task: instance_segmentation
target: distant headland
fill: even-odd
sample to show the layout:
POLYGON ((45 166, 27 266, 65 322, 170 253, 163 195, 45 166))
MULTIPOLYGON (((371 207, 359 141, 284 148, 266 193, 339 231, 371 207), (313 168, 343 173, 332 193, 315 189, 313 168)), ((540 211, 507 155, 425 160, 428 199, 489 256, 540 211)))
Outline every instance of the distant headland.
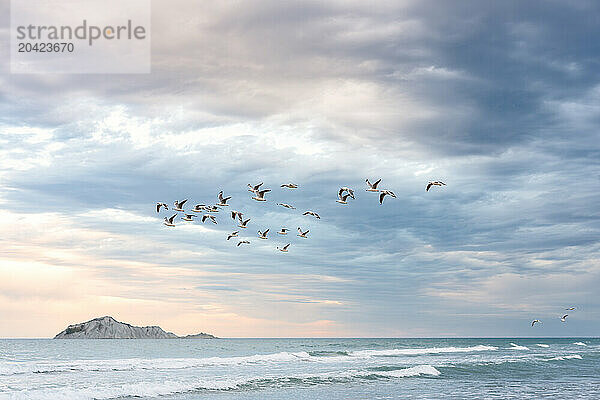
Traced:
POLYGON ((85 322, 70 325, 64 330, 57 334, 53 339, 215 339, 218 337, 205 333, 183 336, 178 336, 171 332, 167 332, 158 326, 152 326, 140 327, 118 321, 110 316, 104 316, 85 322))

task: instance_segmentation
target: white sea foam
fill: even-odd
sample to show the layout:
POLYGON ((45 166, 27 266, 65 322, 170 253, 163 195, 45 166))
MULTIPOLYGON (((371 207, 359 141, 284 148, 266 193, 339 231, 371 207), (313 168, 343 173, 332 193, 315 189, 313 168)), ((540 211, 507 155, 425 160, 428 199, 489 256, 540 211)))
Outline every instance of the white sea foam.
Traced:
POLYGON ((582 342, 575 342, 572 344, 580 346, 586 346, 588 345, 582 342))
POLYGON ((218 379, 204 380, 200 379, 156 382, 141 382, 103 387, 96 385, 86 388, 72 388, 68 387, 39 389, 26 392, 21 392, 16 396, 0 393, 0 399, 39 400, 97 400, 112 399, 122 397, 156 397, 203 390, 232 390, 251 385, 278 387, 283 384, 289 384, 289 379, 298 379, 304 382, 313 384, 318 383, 338 382, 356 378, 376 377, 385 378, 394 378, 417 377, 423 375, 437 376, 441 374, 436 368, 430 365, 420 365, 397 370, 383 371, 356 370, 332 371, 323 373, 276 376, 258 376, 233 379, 218 379))
POLYGON ((557 360, 574 359, 582 359, 582 356, 578 354, 575 354, 571 355, 559 356, 548 359, 547 361, 553 360, 557 360))
POLYGON ((528 347, 519 345, 511 342, 510 345, 513 346, 508 349, 519 350, 529 350, 529 348, 528 347))
POLYGON ((478 346, 464 347, 456 347, 422 348, 393 349, 385 350, 363 350, 355 351, 348 353, 352 356, 364 357, 375 356, 388 356, 411 355, 431 354, 448 353, 476 352, 481 351, 494 351, 498 349, 498 347, 482 345, 476 345, 478 346))
POLYGON ((539 347, 547 348, 550 346, 546 344, 542 344, 538 343, 538 344, 535 345, 539 347))

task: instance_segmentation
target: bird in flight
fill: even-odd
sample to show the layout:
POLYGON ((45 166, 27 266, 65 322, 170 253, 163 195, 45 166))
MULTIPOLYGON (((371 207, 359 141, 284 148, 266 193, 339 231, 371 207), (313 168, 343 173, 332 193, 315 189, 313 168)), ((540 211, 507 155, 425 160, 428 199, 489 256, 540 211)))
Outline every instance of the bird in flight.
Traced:
POLYGON ((165 225, 170 227, 174 227, 175 225, 173 221, 177 214, 175 214, 168 218, 166 216, 164 219, 164 223, 165 225))
POLYGON ((564 315, 559 319, 563 322, 566 322, 566 318, 568 317, 568 314, 566 314, 564 315))
POLYGON ((380 193, 379 200, 380 204, 383 204, 384 198, 387 195, 392 196, 390 197, 396 198, 396 196, 392 191, 388 190, 381 190, 380 193))
POLYGON ((217 222, 214 215, 206 214, 205 213, 202 217, 202 221, 203 223, 208 219, 210 219, 212 223, 217 224, 217 222))
POLYGON ((350 195, 351 194, 347 193, 343 195, 338 194, 338 199, 335 201, 341 204, 347 205, 347 199, 350 195))
POLYGON ((322 218, 315 212, 311 211, 307 211, 302 214, 303 215, 310 215, 316 217, 318 219, 322 218))
POLYGON ((284 188, 294 189, 298 188, 298 185, 297 185, 293 183, 288 183, 286 184, 282 184, 281 186, 282 188, 286 187, 284 188))
POLYGON ((426 187, 426 191, 430 191, 428 190, 433 186, 445 186, 446 184, 444 182, 440 181, 429 181, 426 187))
POLYGON ((231 218, 235 220, 236 218, 236 217, 241 220, 243 213, 238 211, 231 211, 231 218))
POLYGON ((307 238, 307 236, 306 236, 309 232, 309 230, 307 230, 304 232, 302 231, 300 227, 298 227, 298 235, 296 235, 303 238, 307 238))
POLYGON ((237 237, 239 232, 240 231, 236 231, 232 232, 232 233, 228 235, 227 240, 229 240, 234 237, 237 237))
POLYGON ((537 319, 535 320, 533 320, 531 324, 532 328, 533 327, 535 323, 541 323, 541 321, 537 319))
POLYGON ((160 212, 160 208, 162 207, 166 210, 168 210, 168 205, 166 203, 158 202, 156 204, 156 209, 157 213, 160 212))
POLYGON ((175 211, 179 211, 183 212, 184 211, 183 208, 184 205, 187 201, 187 199, 180 201, 175 201, 174 204, 174 209, 175 211))
POLYGON ((278 232, 276 233, 283 235, 287 235, 288 229, 286 228, 280 228, 282 229, 278 232))
POLYGON ((260 182, 262 183, 255 185, 248 184, 249 189, 247 190, 253 193, 255 193, 259 190, 260 186, 264 183, 260 182))
POLYGON ((355 199, 354 192, 353 190, 347 187, 341 187, 338 193, 338 197, 341 197, 343 193, 344 192, 348 192, 349 196, 353 199, 355 199))
POLYGON ((276 204, 285 208, 292 209, 297 209, 291 205, 290 205, 286 203, 278 203, 276 204))
POLYGON ((278 247, 277 248, 278 250, 282 252, 288 252, 288 249, 290 245, 289 243, 287 244, 282 248, 278 247))
POLYGON ((243 244, 250 244, 250 241, 244 240, 240 241, 239 241, 236 246, 238 246, 238 247, 243 244))
POLYGON ((219 202, 218 206, 225 207, 223 206, 228 206, 228 204, 226 204, 229 199, 231 199, 231 196, 225 197, 223 197, 223 191, 220 191, 218 195, 219 202))
POLYGON ((185 221, 192 222, 194 217, 196 217, 196 215, 190 214, 185 214, 185 216, 181 218, 181 219, 185 221))
POLYGON ((367 182, 368 187, 366 190, 366 191, 375 192, 379 192, 379 190, 377 188, 378 184, 381 182, 381 178, 372 184, 370 183, 369 179, 366 179, 366 184, 367 182))
POLYGON ((251 219, 247 219, 243 221, 242 220, 240 216, 240 225, 239 223, 238 227, 243 228, 247 228, 247 224, 250 220, 251 219))
POLYGON ((570 310, 571 311, 577 309, 574 307, 570 307, 565 309, 566 310, 570 310))
POLYGON ((269 229, 266 229, 264 232, 258 231, 258 235, 259 239, 267 239, 267 235, 269 231, 269 229))
POLYGON ((266 193, 271 191, 271 189, 263 189, 265 190, 261 190, 254 192, 255 196, 251 198, 257 201, 266 201, 266 199, 264 197, 266 193))

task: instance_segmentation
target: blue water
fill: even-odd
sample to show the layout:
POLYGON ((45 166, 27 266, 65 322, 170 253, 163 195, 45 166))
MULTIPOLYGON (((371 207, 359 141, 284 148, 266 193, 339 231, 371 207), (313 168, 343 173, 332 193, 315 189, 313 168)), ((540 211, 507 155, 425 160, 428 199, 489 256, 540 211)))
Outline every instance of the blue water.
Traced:
POLYGON ((202 399, 456 399, 523 399, 537 398, 560 399, 600 399, 600 339, 484 339, 230 339, 208 340, 27 340, 14 339, 0 340, 0 399, 164 399, 179 400, 202 399))

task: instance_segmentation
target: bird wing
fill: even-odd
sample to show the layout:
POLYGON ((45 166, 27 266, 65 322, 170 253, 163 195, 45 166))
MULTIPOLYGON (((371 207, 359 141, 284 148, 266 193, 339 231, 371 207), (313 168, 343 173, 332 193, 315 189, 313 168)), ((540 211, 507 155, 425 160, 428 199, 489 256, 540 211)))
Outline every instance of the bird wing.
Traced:
POLYGON ((378 185, 381 181, 381 178, 379 179, 374 183, 373 182, 372 188, 375 189, 376 189, 378 185))
POLYGON ((218 194, 218 198, 221 203, 223 200, 223 191, 220 191, 218 194))
POLYGON ((427 184, 426 191, 428 191, 430 189, 433 184, 430 182, 427 184))
POLYGON ((288 250, 286 249, 291 245, 289 243, 287 244, 283 247, 284 250, 288 250))
POLYGON ((179 203, 180 208, 183 208, 183 206, 187 201, 187 199, 184 200, 179 203))
POLYGON ((262 235, 266 236, 270 229, 268 229, 262 233, 264 234, 262 235))
POLYGON ((566 319, 568 316, 568 314, 566 314, 562 316, 562 319, 566 319))
POLYGON ((382 192, 379 197, 379 201, 381 205, 382 204, 385 196, 387 194, 386 192, 382 192))
POLYGON ((159 203, 157 203, 156 207, 156 211, 158 212, 160 211, 160 207, 163 205, 159 203))
POLYGON ((298 230, 299 234, 302 234, 302 231, 300 227, 298 227, 298 230))
POLYGON ((168 219, 169 223, 173 223, 174 218, 178 215, 176 214, 173 215, 168 219))
POLYGON ((340 188, 339 192, 338 193, 338 197, 341 198, 342 196, 342 194, 345 190, 345 188, 340 188))

